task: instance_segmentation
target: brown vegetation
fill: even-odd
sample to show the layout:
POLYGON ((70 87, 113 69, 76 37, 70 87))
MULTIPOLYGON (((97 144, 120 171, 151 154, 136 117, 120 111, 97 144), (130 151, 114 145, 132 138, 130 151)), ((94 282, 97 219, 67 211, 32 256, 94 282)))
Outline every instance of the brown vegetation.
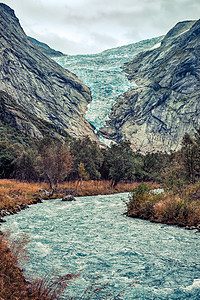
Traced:
POLYGON ((195 185, 186 186, 182 189, 181 193, 170 191, 163 193, 159 194, 155 194, 151 192, 152 188, 150 185, 141 184, 131 192, 129 201, 127 204, 127 210, 126 214, 130 217, 136 217, 150 220, 150 221, 163 223, 172 225, 185 226, 193 226, 197 227, 200 223, 200 195, 197 193, 198 189, 195 185))
POLYGON ((9 299, 11 300, 24 299, 28 299, 27 296, 27 288, 25 280, 21 270, 16 266, 16 259, 8 248, 6 243, 3 239, 3 237, 1 234, 0 239, 0 258, 1 256, 0 265, 0 298, 1 300, 5 300, 9 299))
MULTIPOLYGON (((27 205, 37 203, 38 196, 42 197, 39 192, 41 189, 48 190, 48 184, 44 183, 31 183, 21 182, 16 180, 6 179, 0 179, 0 211, 4 209, 7 210, 13 209, 11 210, 17 211, 17 206, 23 203, 27 205)), ((92 180, 90 181, 83 181, 81 186, 79 186, 80 182, 78 181, 70 182, 66 182, 58 185, 56 193, 52 196, 43 196, 49 198, 60 198, 71 193, 76 195, 74 196, 88 196, 102 194, 110 194, 117 193, 128 192, 139 184, 135 183, 128 183, 122 182, 117 184, 119 185, 112 187, 110 181, 98 181, 92 180)))
POLYGON ((26 247, 26 243, 28 242, 26 238, 22 238, 9 242, 8 235, 10 234, 3 235, 1 232, 0 239, 0 258, 1 256, 0 265, 0 300, 26 300, 30 299, 35 300, 48 300, 59 299, 59 297, 68 286, 70 282, 78 276, 78 274, 68 274, 64 276, 60 277, 56 276, 52 274, 46 276, 42 279, 36 279, 29 282, 26 281, 21 270, 18 266, 18 263, 23 261, 27 256, 26 247))

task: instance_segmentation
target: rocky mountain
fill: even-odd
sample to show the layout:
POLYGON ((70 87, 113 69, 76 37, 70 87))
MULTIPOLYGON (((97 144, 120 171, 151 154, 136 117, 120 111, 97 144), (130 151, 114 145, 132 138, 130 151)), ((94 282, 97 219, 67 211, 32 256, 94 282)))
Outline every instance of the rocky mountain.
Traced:
POLYGON ((37 40, 37 39, 30 37, 29 38, 34 44, 38 46, 40 50, 48 56, 51 57, 58 57, 63 56, 65 55, 61 52, 53 49, 46 44, 37 40))
POLYGON ((105 126, 101 128, 100 133, 104 138, 115 141, 123 139, 130 140, 134 148, 142 150, 143 152, 160 150, 167 151, 178 149, 185 131, 192 134, 194 129, 200 126, 200 54, 200 20, 196 21, 188 21, 179 23, 166 34, 157 48, 140 53, 132 61, 125 64, 124 70, 127 74, 130 81, 136 85, 123 94, 119 96, 110 114, 110 119, 105 126))
POLYGON ((64 136, 67 137, 67 134, 60 128, 37 117, 23 108, 23 107, 16 103, 14 99, 9 95, 5 92, 0 91, 0 140, 8 140, 17 141, 21 140, 30 141, 35 139, 39 140, 45 136, 50 136, 59 139, 63 139, 64 136))
MULTIPOLYGON (((42 120, 48 124, 61 129, 68 134, 74 137, 81 137, 87 135, 96 140, 93 127, 85 118, 85 113, 88 105, 91 101, 91 94, 89 88, 84 85, 74 74, 66 70, 42 53, 39 49, 26 35, 20 25, 19 21, 16 17, 14 12, 11 8, 0 2, 0 91, 9 97, 18 105, 38 119, 42 120)), ((37 134, 30 123, 30 132, 37 134)), ((26 126, 22 117, 20 122, 26 126)), ((26 113, 26 118, 29 116, 26 113)))
POLYGON ((111 49, 109 49, 97 54, 79 55, 71 55, 54 58, 57 63, 75 73, 91 90, 93 101, 89 104, 86 116, 87 120, 94 125, 97 130, 104 125, 110 113, 111 108, 115 103, 117 97, 133 86, 133 83, 129 82, 125 74, 122 70, 124 63, 133 59, 139 52, 158 46, 162 38, 161 36, 153 39, 146 40, 131 44, 111 49))

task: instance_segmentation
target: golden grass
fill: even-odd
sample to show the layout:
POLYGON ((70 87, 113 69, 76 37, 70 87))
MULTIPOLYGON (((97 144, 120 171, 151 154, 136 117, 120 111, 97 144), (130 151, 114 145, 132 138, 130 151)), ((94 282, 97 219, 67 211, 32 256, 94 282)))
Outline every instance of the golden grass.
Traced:
POLYGON ((140 218, 147 219, 154 222, 158 222, 171 225, 186 226, 196 226, 200 225, 200 194, 196 194, 196 186, 188 186, 180 193, 166 192, 166 193, 155 195, 149 192, 149 189, 143 193, 137 193, 137 194, 133 192, 127 205, 127 216, 140 218))
POLYGON ((12 299, 24 299, 24 300, 28 299, 27 294, 27 288, 25 280, 21 271, 16 265, 16 262, 14 257, 10 250, 8 249, 7 245, 3 239, 1 235, 0 238, 0 258, 1 256, 0 265, 0 299, 5 299, 3 300, 12 299))
MULTIPOLYGON (((15 209, 17 205, 26 204, 31 204, 36 203, 37 194, 39 194, 39 190, 42 189, 49 190, 48 184, 44 183, 33 183, 21 182, 16 180, 4 179, 0 179, 0 210, 6 210, 15 209)), ((80 182, 66 182, 58 185, 57 192, 50 198, 60 198, 69 193, 73 193, 77 196, 86 196, 120 193, 124 192, 128 192, 132 189, 138 185, 138 183, 127 183, 123 182, 118 184, 116 187, 112 187, 111 182, 109 181, 98 181, 92 180, 90 181, 83 181, 80 187, 80 182)))
POLYGON ((67 182, 59 185, 59 186, 58 190, 62 191, 72 191, 72 192, 76 190, 76 193, 77 196, 88 196, 97 195, 112 194, 119 193, 128 192, 132 189, 138 185, 138 183, 134 182, 130 183, 122 182, 120 183, 115 187, 112 186, 111 181, 99 181, 92 180, 88 181, 83 181, 81 187, 79 182, 77 190, 76 189, 77 185, 77 182, 67 182))
POLYGON ((19 203, 19 205, 24 204, 30 204, 34 203, 34 197, 33 195, 39 192, 39 189, 43 188, 43 189, 47 188, 47 184, 30 183, 20 182, 15 180, 1 179, 0 182, 0 210, 5 209, 7 210, 15 208, 19 203))
POLYGON ((26 300, 30 299, 35 300, 51 300, 60 299, 60 295, 67 289, 71 281, 77 278, 80 274, 68 274, 64 276, 60 277, 53 274, 48 274, 42 279, 33 279, 29 282, 26 281, 22 272, 20 268, 17 266, 20 261, 22 263, 27 256, 26 245, 28 241, 23 238, 16 239, 11 242, 9 240, 9 232, 3 235, 1 232, 0 237, 0 300, 26 300))

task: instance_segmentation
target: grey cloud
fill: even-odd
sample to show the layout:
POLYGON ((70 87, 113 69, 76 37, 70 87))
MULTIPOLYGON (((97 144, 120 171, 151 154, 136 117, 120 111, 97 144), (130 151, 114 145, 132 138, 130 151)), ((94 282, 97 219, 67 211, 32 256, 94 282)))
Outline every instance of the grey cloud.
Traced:
POLYGON ((65 52, 71 51, 75 51, 74 53, 98 52, 109 47, 114 47, 118 45, 120 40, 124 40, 126 43, 130 43, 160 35, 165 33, 179 21, 187 19, 199 19, 200 4, 199 0, 100 0, 70 0, 66 1, 62 0, 14 0, 5 0, 4 2, 11 6, 16 12, 24 29, 29 35, 33 33, 35 38, 42 37, 46 43, 51 42, 50 46, 65 52), (72 38, 73 34, 80 35, 80 40, 72 38), (64 36, 60 33, 67 32, 64 36))

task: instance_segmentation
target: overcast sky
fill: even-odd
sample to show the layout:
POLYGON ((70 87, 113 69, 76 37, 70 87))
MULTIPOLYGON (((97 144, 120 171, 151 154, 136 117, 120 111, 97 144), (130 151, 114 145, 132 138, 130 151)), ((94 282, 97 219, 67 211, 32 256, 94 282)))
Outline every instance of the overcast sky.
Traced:
POLYGON ((200 19, 200 0, 5 0, 1 1, 14 9, 26 34, 39 40, 46 43, 53 48, 68 54, 96 53, 106 49, 115 47, 135 42, 164 34, 179 21, 200 19))

